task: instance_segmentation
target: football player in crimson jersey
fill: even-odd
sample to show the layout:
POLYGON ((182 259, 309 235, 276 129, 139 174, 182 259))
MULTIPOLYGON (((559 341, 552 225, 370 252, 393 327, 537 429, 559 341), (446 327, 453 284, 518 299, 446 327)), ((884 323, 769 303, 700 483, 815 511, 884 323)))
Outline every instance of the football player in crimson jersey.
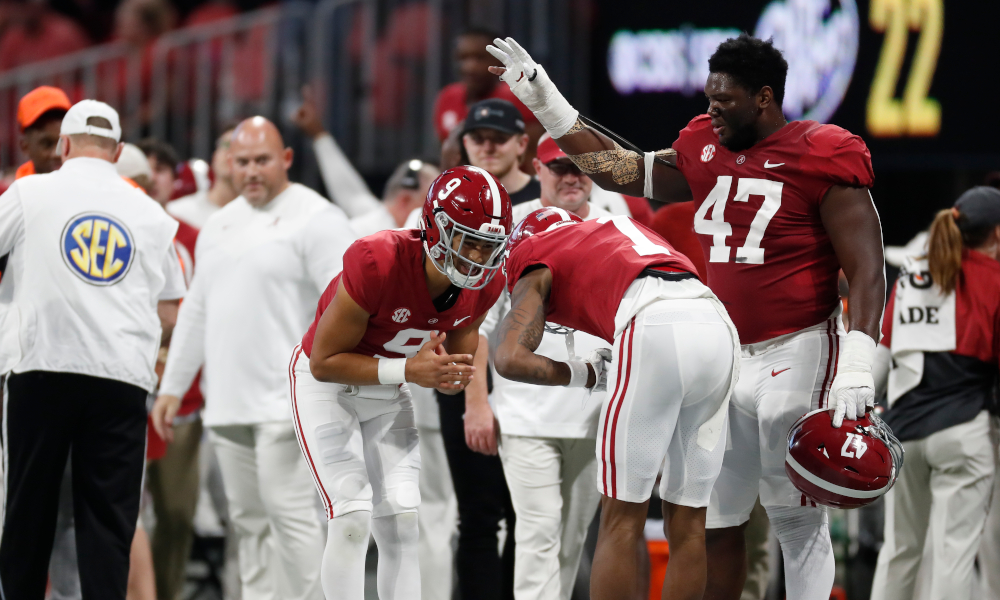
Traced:
POLYGON ((502 291, 505 277, 497 275, 503 260, 503 247, 512 226, 510 196, 493 176, 478 167, 458 167, 445 172, 430 186, 419 230, 388 230, 357 240, 344 255, 344 271, 332 281, 319 302, 314 323, 293 353, 289 369, 293 418, 299 440, 327 513, 329 534, 322 565, 322 589, 329 600, 360 600, 364 593, 364 566, 370 531, 379 547, 378 597, 388 600, 420 598, 418 555, 419 451, 408 383, 456 394, 474 377, 473 361, 479 341, 479 326, 502 291))
POLYGON ((707 282, 728 310, 744 343, 740 377, 730 405, 731 448, 726 455, 707 515, 709 570, 706 598, 735 599, 740 596, 747 565, 743 530, 758 494, 782 547, 788 596, 803 600, 828 599, 833 582, 834 562, 825 509, 813 506, 793 485, 784 472, 784 439, 791 425, 809 410, 833 406, 835 427, 846 417, 860 417, 875 399, 871 369, 885 294, 881 226, 869 192, 874 180, 868 150, 861 139, 838 127, 809 121, 787 122, 781 109, 788 64, 772 44, 744 35, 723 42, 710 59, 705 90, 708 112, 691 120, 670 149, 642 154, 627 149, 583 122, 545 73, 513 39, 497 40, 488 48, 506 67, 490 67, 535 114, 569 157, 603 188, 666 202, 695 201, 695 226, 707 258, 707 282), (838 268, 842 268, 850 285, 851 332, 844 333, 837 290, 838 268))
POLYGON ((691 262, 655 233, 623 215, 586 221, 557 207, 535 210, 516 227, 509 240, 506 267, 512 306, 501 324, 495 365, 500 376, 532 384, 607 389, 598 424, 597 485, 603 495, 600 531, 592 569, 591 595, 594 599, 634 598, 639 591, 637 543, 642 539, 652 486, 662 469, 660 495, 671 554, 664 585, 664 598, 697 600, 706 586, 705 514, 725 453, 728 401, 739 370, 739 339, 734 326, 715 295, 699 281, 691 262), (600 337, 614 348, 594 350, 586 361, 559 362, 536 353, 547 321, 600 337), (604 362, 610 358, 612 364, 605 373, 604 362))

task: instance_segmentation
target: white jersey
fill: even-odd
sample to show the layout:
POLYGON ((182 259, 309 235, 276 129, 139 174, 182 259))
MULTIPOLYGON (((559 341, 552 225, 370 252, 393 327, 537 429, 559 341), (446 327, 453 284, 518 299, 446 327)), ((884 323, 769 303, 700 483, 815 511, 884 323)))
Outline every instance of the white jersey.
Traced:
POLYGON ((221 208, 209 201, 207 191, 199 191, 170 202, 165 205, 166 211, 175 218, 199 230, 203 228, 208 219, 221 208))
POLYGON ((319 297, 331 279, 341 271, 343 254, 356 237, 342 211, 305 186, 292 184, 263 208, 254 208, 240 196, 211 217, 200 234, 196 249, 197 270, 188 296, 181 308, 161 386, 161 393, 182 396, 204 362, 202 386, 207 401, 203 419, 207 426, 258 423, 291 419, 286 363, 289 355, 311 323, 319 297))
POLYGON ((152 199, 123 180, 109 161, 82 157, 68 160, 58 172, 21 178, 0 199, 0 254, 10 253, 9 264, 0 284, 0 372, 41 370, 74 373, 122 381, 152 391, 157 383, 154 368, 162 331, 157 311, 157 301, 182 298, 185 286, 178 258, 172 243, 178 225, 152 199))
MULTIPOLYGON (((582 388, 546 387, 505 379, 493 371, 493 387, 491 402, 503 433, 510 435, 557 438, 595 438, 599 411, 605 395, 582 388)), ((546 331, 535 353, 559 361, 570 361, 565 334, 546 331)), ((491 335, 510 308, 510 299, 506 290, 488 314, 480 330, 484 335, 491 335)), ((574 331, 572 335, 575 357, 587 357, 593 349, 609 346, 604 340, 580 331, 574 331)), ((532 212, 543 207, 540 198, 513 206, 513 221, 519 222, 532 212)), ((589 204, 588 220, 611 215, 603 209, 589 204)), ((546 323, 554 329, 557 325, 546 323)))

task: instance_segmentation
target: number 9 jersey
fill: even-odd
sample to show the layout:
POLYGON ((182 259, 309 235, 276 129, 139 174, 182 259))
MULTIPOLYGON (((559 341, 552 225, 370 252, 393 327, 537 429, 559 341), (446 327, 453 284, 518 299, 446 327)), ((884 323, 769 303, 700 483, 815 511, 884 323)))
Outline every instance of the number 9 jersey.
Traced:
POLYGON ((694 227, 707 257, 707 283, 726 307, 744 344, 756 343, 817 325, 830 317, 839 305, 838 276, 840 265, 820 217, 820 206, 827 191, 834 185, 871 188, 874 178, 869 151, 861 138, 835 126, 808 121, 791 122, 752 147, 737 153, 723 147, 713 132, 709 115, 701 115, 692 120, 674 143, 678 167, 691 188, 696 208, 694 227))
POLYGON ((310 356, 318 323, 342 281, 349 296, 363 309, 371 315, 365 333, 354 352, 368 356, 387 358, 411 357, 429 340, 432 331, 449 331, 466 327, 475 322, 495 304, 503 289, 504 279, 496 276, 481 290, 461 289, 454 304, 439 313, 427 289, 424 262, 425 255, 419 230, 388 230, 359 239, 350 246, 344 256, 342 273, 332 280, 320 299, 314 321, 301 342, 305 355, 310 356))

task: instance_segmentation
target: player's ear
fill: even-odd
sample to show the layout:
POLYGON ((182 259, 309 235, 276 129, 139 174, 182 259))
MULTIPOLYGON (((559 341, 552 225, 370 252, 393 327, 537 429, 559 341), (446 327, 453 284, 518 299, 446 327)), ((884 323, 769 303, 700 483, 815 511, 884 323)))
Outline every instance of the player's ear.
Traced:
POLYGON ((283 150, 283 159, 285 170, 289 169, 291 167, 293 160, 293 148, 288 147, 283 150))
POLYGON ((763 86, 757 95, 758 108, 765 109, 773 102, 774 98, 773 89, 769 86, 763 86))

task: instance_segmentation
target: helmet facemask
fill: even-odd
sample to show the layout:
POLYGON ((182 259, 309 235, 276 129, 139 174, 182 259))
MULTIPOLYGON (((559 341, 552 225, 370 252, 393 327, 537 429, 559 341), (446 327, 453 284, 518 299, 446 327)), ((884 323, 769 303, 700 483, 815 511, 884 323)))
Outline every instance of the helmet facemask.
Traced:
POLYGON ((904 456, 904 450, 902 445, 882 419, 873 411, 868 413, 868 415, 871 426, 867 428, 867 432, 870 436, 883 442, 888 449, 893 461, 889 489, 893 486, 903 466, 904 456))
POLYGON ((442 210, 438 209, 434 215, 434 226, 438 228, 439 242, 433 246, 425 247, 435 267, 455 285, 463 289, 479 290, 488 285, 502 265, 507 236, 504 232, 502 226, 485 223, 480 227, 485 231, 477 231, 456 222, 442 210), (482 253, 487 256, 487 260, 480 264, 462 255, 462 250, 467 246, 481 246, 482 253))

